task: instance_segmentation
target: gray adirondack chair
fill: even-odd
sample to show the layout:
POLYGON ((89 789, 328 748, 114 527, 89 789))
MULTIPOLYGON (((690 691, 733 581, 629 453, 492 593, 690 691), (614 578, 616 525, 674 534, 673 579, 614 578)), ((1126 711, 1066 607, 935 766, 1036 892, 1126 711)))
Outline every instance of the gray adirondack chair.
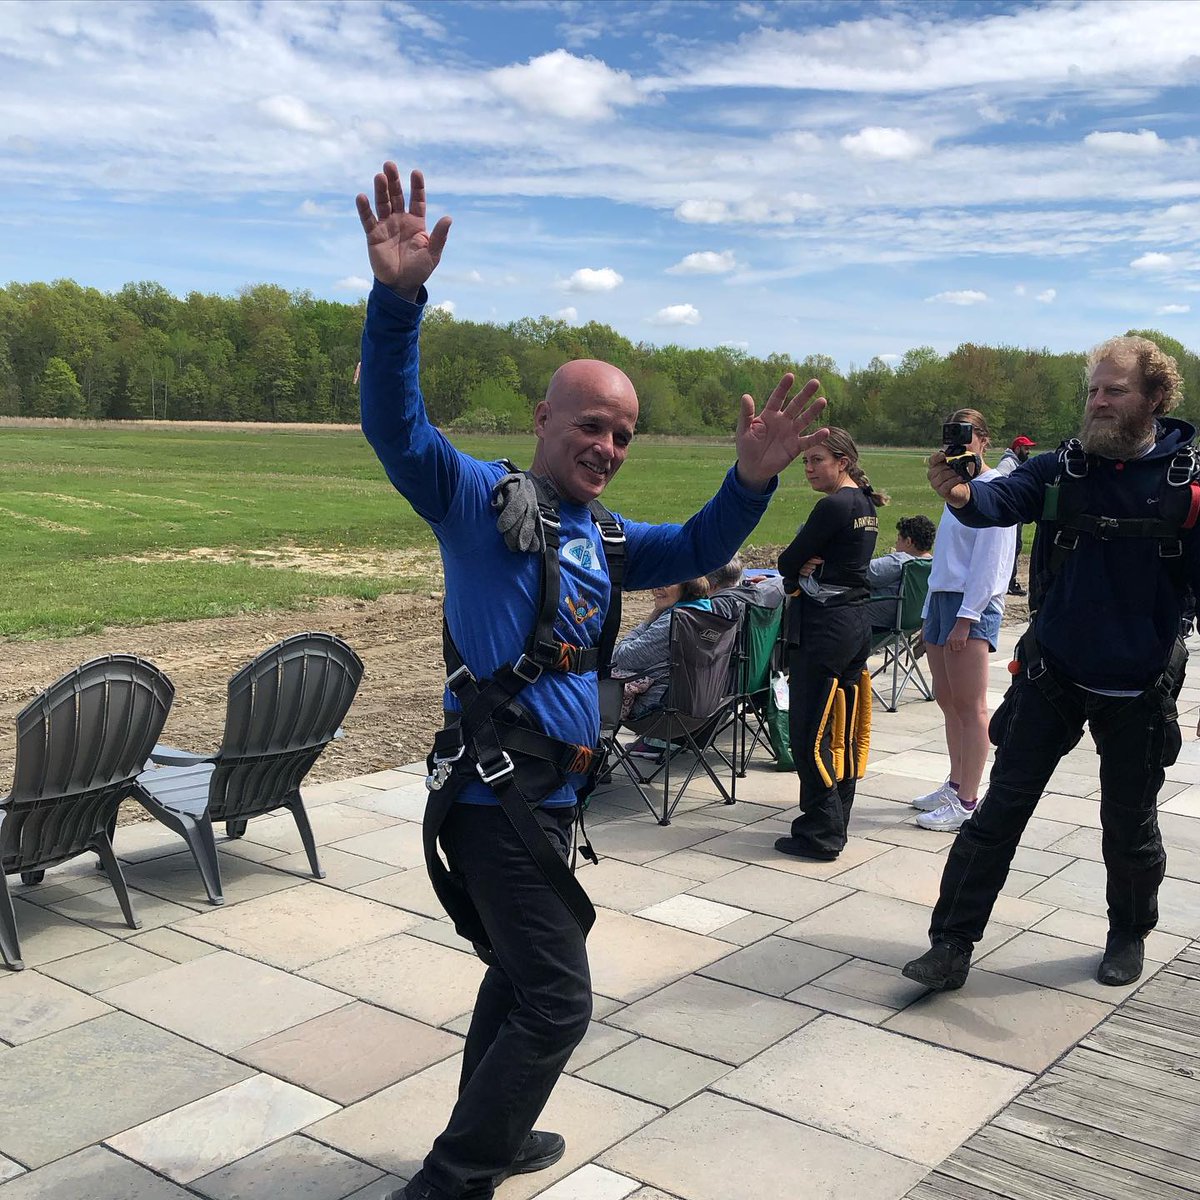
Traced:
POLYGON ((229 838, 242 837, 250 818, 286 808, 294 817, 314 878, 324 878, 300 790, 302 781, 328 743, 340 734, 340 725, 355 696, 364 669, 361 660, 345 642, 329 633, 303 633, 290 636, 258 656, 235 674, 229 682, 225 728, 220 748, 209 756, 162 745, 154 747, 149 757, 156 766, 138 776, 137 798, 151 814, 183 837, 194 857, 211 904, 223 904, 223 894, 212 822, 224 820, 229 838))
POLYGON ((24 968, 7 875, 18 874, 27 886, 41 883, 46 869, 88 852, 98 853, 130 928, 140 927, 131 907, 127 886, 112 847, 111 832, 121 800, 135 792, 135 782, 162 730, 175 693, 170 679, 152 663, 132 655, 112 654, 89 661, 69 672, 28 703, 16 717, 17 751, 12 791, 0 803, 0 949, 9 968, 24 968))

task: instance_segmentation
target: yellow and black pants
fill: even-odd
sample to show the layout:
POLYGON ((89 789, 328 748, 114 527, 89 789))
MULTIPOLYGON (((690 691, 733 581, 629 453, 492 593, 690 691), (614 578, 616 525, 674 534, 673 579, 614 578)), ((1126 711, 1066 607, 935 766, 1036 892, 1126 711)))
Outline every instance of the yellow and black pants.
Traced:
POLYGON ((853 605, 825 608, 806 602, 797 642, 788 646, 789 688, 789 724, 792 754, 800 784, 800 815, 792 824, 792 837, 808 845, 819 857, 834 855, 844 848, 857 779, 865 772, 870 733, 871 684, 866 668, 871 636, 863 606, 853 605))

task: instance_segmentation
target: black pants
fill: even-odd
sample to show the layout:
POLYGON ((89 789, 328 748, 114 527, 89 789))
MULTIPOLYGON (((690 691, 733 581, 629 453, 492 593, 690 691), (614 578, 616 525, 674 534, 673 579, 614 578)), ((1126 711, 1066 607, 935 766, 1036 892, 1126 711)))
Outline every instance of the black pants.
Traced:
POLYGON ((789 730, 793 760, 800 782, 800 816, 792 822, 792 836, 808 842, 817 851, 838 854, 846 845, 848 821, 855 794, 856 781, 852 764, 845 769, 846 779, 839 782, 831 754, 832 716, 826 717, 831 693, 836 686, 846 690, 848 717, 869 652, 870 638, 864 605, 815 611, 816 606, 807 605, 798 633, 800 641, 788 647, 789 689, 789 730))
POLYGON ((1016 526, 1016 540, 1013 563, 1008 590, 1011 595, 1013 588, 1019 584, 1018 575, 1018 570, 1022 547, 1023 531, 1023 524, 1016 526))
MULTIPOLYGON (((541 1111, 570 1056, 586 1032, 592 1009, 591 984, 584 935, 571 913, 547 881, 498 806, 454 804, 439 836, 451 870, 462 876, 492 944, 492 951, 480 955, 488 965, 478 995, 464 1049, 459 1095, 445 1130, 436 1140, 423 1165, 423 1178, 447 1197, 485 1200, 493 1196, 492 1177, 509 1167, 541 1111)), ((537 809, 538 820, 564 859, 570 848, 574 808, 537 809)))
POLYGON ((1178 723, 1167 717, 1161 695, 1153 689, 1133 698, 1110 698, 1089 693, 1063 680, 1059 683, 1062 693, 1053 704, 1038 684, 1023 674, 1012 684, 989 729, 997 752, 986 795, 972 817, 962 826, 948 856, 930 930, 931 941, 949 941, 968 951, 982 936, 996 898, 1002 888, 1021 835, 1060 759, 1077 744, 1087 721, 1100 758, 1102 846, 1107 875, 1108 920, 1111 930, 1144 936, 1157 923, 1157 892, 1165 871, 1165 855, 1158 827, 1156 801, 1164 779, 1164 765, 1173 762, 1179 747, 1178 723))

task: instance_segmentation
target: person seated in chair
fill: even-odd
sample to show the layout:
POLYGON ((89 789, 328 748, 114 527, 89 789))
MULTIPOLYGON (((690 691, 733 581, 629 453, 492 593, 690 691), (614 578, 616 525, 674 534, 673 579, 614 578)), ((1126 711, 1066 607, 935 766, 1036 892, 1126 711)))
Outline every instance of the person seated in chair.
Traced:
POLYGON ((741 616, 747 606, 772 609, 782 607, 786 596, 782 577, 775 570, 744 569, 740 556, 736 556, 729 563, 706 576, 713 611, 719 615, 735 619, 741 616))
MULTIPOLYGON (((670 630, 672 609, 678 606, 713 611, 713 604, 708 597, 709 583, 705 576, 678 584, 653 589, 654 607, 650 615, 616 644, 612 658, 612 675, 625 683, 625 697, 622 707, 622 718, 641 718, 664 706, 669 677, 670 659, 670 630)), ((665 752, 665 744, 639 739, 628 748, 631 755, 659 760, 665 752)))
POLYGON ((896 615, 896 599, 899 595, 904 564, 915 559, 931 560, 936 531, 933 522, 924 515, 900 518, 897 524, 897 535, 893 551, 872 560, 867 567, 868 586, 871 590, 871 598, 865 609, 874 633, 892 630, 896 615))

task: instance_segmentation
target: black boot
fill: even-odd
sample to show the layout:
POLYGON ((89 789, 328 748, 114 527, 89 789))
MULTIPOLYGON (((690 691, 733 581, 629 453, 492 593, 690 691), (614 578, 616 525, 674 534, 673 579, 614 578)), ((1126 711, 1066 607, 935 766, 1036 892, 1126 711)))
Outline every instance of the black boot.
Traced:
POLYGON ((937 942, 922 956, 906 964, 901 971, 904 976, 935 991, 958 990, 965 983, 970 967, 972 953, 948 942, 937 942))
POLYGON ((1124 986, 1138 979, 1142 973, 1144 964, 1144 938, 1135 935, 1110 931, 1107 938, 1105 951, 1097 972, 1097 981, 1109 986, 1124 986))
POLYGON ((566 1146, 565 1139, 558 1133, 534 1130, 528 1135, 512 1165, 493 1179, 495 1187, 512 1175, 536 1172, 547 1168, 558 1162, 564 1156, 566 1146))
POLYGON ((840 850, 820 845, 806 838, 800 838, 793 836, 780 836, 774 843, 775 849, 787 855, 827 862, 836 860, 839 856, 840 850))

